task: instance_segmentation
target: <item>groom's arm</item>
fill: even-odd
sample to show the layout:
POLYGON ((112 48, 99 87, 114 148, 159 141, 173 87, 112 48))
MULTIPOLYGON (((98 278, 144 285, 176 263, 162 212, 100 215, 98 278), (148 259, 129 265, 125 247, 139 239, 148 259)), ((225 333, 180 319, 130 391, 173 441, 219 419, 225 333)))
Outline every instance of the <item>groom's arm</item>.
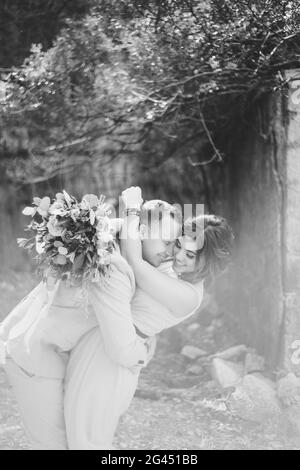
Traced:
POLYGON ((105 348, 107 353, 113 360, 126 367, 130 367, 138 365, 142 366, 146 363, 147 357, 147 347, 140 340, 137 336, 132 319, 130 303, 135 290, 135 281, 133 273, 129 265, 120 254, 114 253, 112 261, 111 270, 107 276, 102 280, 101 285, 92 286, 90 292, 90 300, 95 314, 98 320, 104 341, 105 348))

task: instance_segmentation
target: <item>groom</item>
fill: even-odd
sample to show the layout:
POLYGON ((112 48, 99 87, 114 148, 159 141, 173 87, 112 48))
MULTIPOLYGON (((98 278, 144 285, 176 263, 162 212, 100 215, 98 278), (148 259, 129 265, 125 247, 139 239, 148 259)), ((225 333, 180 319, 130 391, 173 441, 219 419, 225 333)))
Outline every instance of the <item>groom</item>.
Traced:
MULTIPOLYGON (((26 429, 34 449, 67 449, 63 408, 64 380, 70 352, 85 334, 100 325, 105 344, 105 349, 112 359, 125 367, 142 368, 149 360, 147 340, 144 336, 144 342, 137 340, 135 328, 127 322, 125 316, 131 313, 124 311, 124 304, 116 305, 114 309, 114 315, 105 315, 99 304, 92 303, 92 314, 87 317, 74 301, 75 288, 59 286, 47 315, 30 321, 30 305, 26 307, 26 298, 23 303, 25 307, 12 312, 0 325, 0 339, 5 343, 7 355, 5 369, 15 393, 26 429), (121 342, 122 334, 118 334, 124 327, 130 329, 125 336, 127 340, 126 345, 121 342), (132 339, 129 343, 128 338, 132 339)), ((143 204, 141 220, 144 227, 144 239, 142 245, 144 259, 157 268, 166 258, 170 257, 174 242, 181 230, 181 219, 176 209, 166 202, 155 200, 143 204), (168 239, 164 239, 157 234, 169 233, 168 239), (151 215, 155 212, 158 216, 152 220, 151 215)), ((132 298, 135 291, 135 282, 133 272, 125 260, 116 253, 117 265, 120 282, 129 284, 132 298)), ((104 281, 102 298, 112 295, 116 302, 116 296, 111 292, 105 292, 106 286, 104 281)), ((137 330, 137 334, 143 337, 143 333, 137 330)))

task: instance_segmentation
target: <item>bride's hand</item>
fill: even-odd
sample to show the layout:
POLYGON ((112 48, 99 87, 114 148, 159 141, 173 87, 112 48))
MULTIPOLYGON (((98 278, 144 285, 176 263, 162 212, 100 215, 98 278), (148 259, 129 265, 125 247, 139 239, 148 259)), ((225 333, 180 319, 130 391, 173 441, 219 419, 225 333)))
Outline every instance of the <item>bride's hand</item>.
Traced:
POLYGON ((131 186, 122 192, 122 199, 124 203, 126 209, 132 208, 136 209, 140 209, 141 206, 143 202, 142 193, 141 188, 138 186, 131 186))

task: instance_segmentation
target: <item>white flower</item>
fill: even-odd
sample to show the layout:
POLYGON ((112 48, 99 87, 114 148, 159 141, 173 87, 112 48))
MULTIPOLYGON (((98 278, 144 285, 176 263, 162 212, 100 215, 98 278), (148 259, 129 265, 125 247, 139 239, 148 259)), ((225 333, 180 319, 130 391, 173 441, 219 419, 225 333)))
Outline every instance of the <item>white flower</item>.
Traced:
POLYGON ((63 235, 66 229, 62 228, 55 217, 51 216, 47 224, 47 226, 49 233, 53 236, 59 236, 63 235))
POLYGON ((37 240, 39 239, 36 236, 36 251, 38 254, 42 254, 44 252, 45 242, 41 242, 37 240))
POLYGON ((101 248, 97 250, 97 253, 99 257, 99 264, 101 265, 105 265, 110 263, 110 255, 105 249, 101 248))
POLYGON ((49 209, 49 213, 53 215, 60 215, 62 216, 66 214, 68 212, 65 210, 65 206, 63 201, 61 200, 57 200, 59 201, 56 201, 51 205, 49 209))
POLYGON ((87 202, 84 198, 79 204, 80 208, 83 210, 89 210, 90 208, 88 201, 87 202))
POLYGON ((50 206, 51 202, 50 198, 47 196, 41 199, 37 208, 37 211, 41 216, 46 217, 48 216, 50 206))
POLYGON ((87 194, 83 196, 82 201, 85 201, 87 203, 90 208, 97 207, 99 203, 99 200, 97 196, 93 194, 87 194))
POLYGON ((63 255, 67 255, 68 251, 67 248, 66 248, 62 246, 61 246, 59 247, 58 248, 58 252, 63 255))
POLYGON ((32 207, 31 207, 27 206, 29 207, 25 207, 22 212, 25 215, 30 216, 28 215, 32 216, 35 215, 36 211, 36 208, 32 207))
POLYGON ((67 262, 67 260, 65 256, 60 254, 55 257, 55 263, 61 265, 65 265, 67 262))
POLYGON ((94 211, 91 209, 90 211, 89 218, 90 216, 90 221, 91 225, 94 225, 96 216, 94 211))
POLYGON ((71 218, 72 218, 75 223, 77 219, 77 218, 80 214, 80 210, 79 207, 75 206, 77 207, 72 208, 70 212, 71 218))
POLYGON ((73 208, 72 207, 71 214, 73 214, 75 216, 79 216, 80 214, 80 210, 78 206, 77 206, 73 208))

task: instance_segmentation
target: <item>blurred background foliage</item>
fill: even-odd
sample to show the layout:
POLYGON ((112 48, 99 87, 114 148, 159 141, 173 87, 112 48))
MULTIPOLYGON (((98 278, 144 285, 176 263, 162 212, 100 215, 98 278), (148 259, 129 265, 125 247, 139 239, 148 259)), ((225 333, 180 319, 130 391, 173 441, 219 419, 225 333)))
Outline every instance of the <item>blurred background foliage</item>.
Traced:
POLYGON ((0 57, 0 66, 2 69, 9 68, 13 66, 21 66, 24 59, 29 55, 30 49, 32 44, 41 43, 45 49, 51 47, 53 40, 60 31, 66 24, 66 18, 80 18, 89 11, 92 3, 86 0, 2 0, 0 4, 0 38, 1 42, 0 57))
MULTIPOLYGON (((5 166, 6 176, 21 184, 45 181, 83 166, 87 161, 107 164, 123 155, 137 160, 141 171, 147 171, 151 179, 155 179, 170 159, 180 160, 181 164, 203 173, 199 167, 226 159, 226 141, 244 125, 247 111, 261 96, 286 85, 283 70, 299 66, 300 56, 299 0, 213 0, 83 1, 28 1, 8 0, 0 3, 1 20, 4 26, 1 30, 2 49, 0 58, 2 70, 1 93, 1 164, 5 166)), ((171 167, 176 173, 176 165, 171 167)))
POLYGON ((157 197, 180 203, 206 203, 207 210, 226 215, 226 204, 230 204, 230 183, 226 166, 239 164, 238 159, 230 162, 232 141, 252 122, 248 118, 251 109, 267 95, 286 86, 285 70, 300 66, 300 20, 299 0, 146 0, 142 1, 118 0, 2 0, 0 7, 1 35, 0 69, 0 247, 8 265, 19 265, 14 241, 26 221, 20 215, 21 207, 29 202, 32 196, 54 193, 64 187, 77 196, 92 191, 114 197, 129 183, 143 186, 145 198, 157 197))

